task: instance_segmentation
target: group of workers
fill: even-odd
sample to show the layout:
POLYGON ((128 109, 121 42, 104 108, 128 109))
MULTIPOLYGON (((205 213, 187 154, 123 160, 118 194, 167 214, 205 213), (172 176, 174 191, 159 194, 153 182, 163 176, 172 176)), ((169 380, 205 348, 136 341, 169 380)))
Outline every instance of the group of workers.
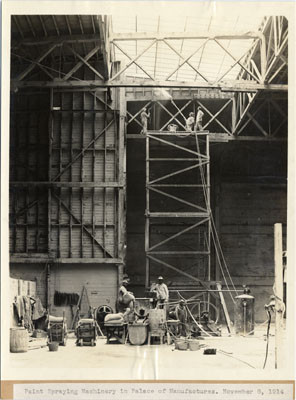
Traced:
MULTIPOLYGON (((135 297, 127 288, 130 282, 129 278, 126 275, 123 279, 122 284, 119 289, 117 305, 118 311, 122 312, 128 308, 133 311, 134 307, 135 297)), ((162 308, 169 300, 169 293, 167 285, 165 284, 162 276, 159 276, 157 282, 157 283, 151 285, 150 293, 154 294, 155 300, 155 306, 162 308)))
MULTIPOLYGON (((169 291, 167 286, 164 282, 164 278, 161 276, 159 276, 156 283, 151 284, 150 292, 152 297, 151 300, 153 303, 154 307, 166 309, 166 314, 168 319, 178 320, 180 325, 179 331, 182 336, 186 336, 188 334, 187 329, 187 319, 188 317, 187 312, 186 301, 182 299, 178 302, 169 310, 169 291)), ((126 313, 135 312, 135 296, 127 288, 130 282, 129 278, 125 276, 119 289, 117 305, 117 311, 122 313, 126 313)))
MULTIPOLYGON (((203 130, 202 121, 204 114, 200 106, 197 109, 197 111, 196 120, 193 112, 190 112, 189 116, 186 120, 186 131, 201 131, 203 130)), ((144 107, 140 115, 141 123, 143 128, 141 132, 144 136, 147 132, 148 126, 148 120, 150 117, 150 112, 149 110, 148 112, 146 107, 144 107)))

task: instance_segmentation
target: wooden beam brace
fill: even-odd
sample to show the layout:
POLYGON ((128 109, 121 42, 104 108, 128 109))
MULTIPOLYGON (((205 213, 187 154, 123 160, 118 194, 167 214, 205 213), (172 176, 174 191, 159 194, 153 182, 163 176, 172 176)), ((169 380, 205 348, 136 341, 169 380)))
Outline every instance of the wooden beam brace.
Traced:
POLYGON ((61 198, 54 193, 52 193, 53 195, 60 203, 68 213, 70 215, 75 219, 78 224, 81 224, 82 229, 89 235, 91 239, 93 239, 96 243, 101 249, 104 253, 105 254, 112 258, 114 257, 102 246, 102 245, 92 234, 82 223, 73 213, 68 207, 61 199, 61 198))
MULTIPOLYGON (((265 99, 256 109, 253 113, 253 118, 257 113, 258 112, 259 112, 261 108, 265 105, 267 100, 265 99)), ((246 122, 240 129, 241 130, 236 131, 236 134, 239 135, 246 126, 251 120, 250 117, 246 122)), ((249 109, 247 106, 246 113, 244 113, 244 115, 248 115, 246 114, 250 111, 247 110, 249 109)), ((249 106, 250 102, 248 105, 249 106)))
POLYGON ((88 145, 77 155, 76 155, 70 163, 52 180, 55 181, 66 171, 70 168, 72 164, 76 161, 82 156, 83 156, 86 150, 91 147, 93 143, 97 141, 104 133, 114 122, 114 119, 112 119, 112 120, 96 137, 90 141, 88 145))
POLYGON ((35 60, 31 62, 31 64, 22 72, 15 78, 16 81, 20 81, 24 79, 35 67, 37 65, 52 52, 57 46, 55 43, 54 45, 50 46, 44 53, 35 60))
MULTIPOLYGON (((202 47, 203 49, 207 42, 208 44, 209 39, 208 39, 204 41, 202 45, 198 47, 198 49, 194 51, 191 55, 185 58, 183 56, 179 55, 179 58, 184 60, 183 61, 183 62, 179 64, 173 72, 169 74, 165 80, 169 80, 170 77, 174 75, 177 71, 179 71, 182 66, 186 63, 187 63, 202 47)), ((201 74, 199 72, 195 72, 199 75, 201 74)), ((165 43, 167 44, 166 41, 165 43)))
POLYGON ((240 63, 242 59, 244 59, 248 53, 254 49, 258 42, 258 40, 256 40, 251 46, 242 56, 235 60, 235 63, 231 65, 229 69, 224 73, 220 76, 216 82, 218 83, 218 82, 222 81, 222 80, 236 65, 240 63))
POLYGON ((268 83, 271 83, 273 79, 277 76, 284 67, 287 66, 287 63, 285 62, 284 61, 274 73, 268 80, 268 83))
POLYGON ((148 249, 149 252, 157 248, 170 241, 195 228, 199 226, 208 221, 208 219, 206 218, 184 229, 160 242, 156 244, 148 249))
POLYGON ((262 32, 243 32, 234 34, 232 33, 225 33, 209 34, 209 32, 200 33, 198 32, 191 32, 154 32, 153 33, 147 32, 117 33, 113 32, 110 38, 110 42, 117 41, 144 40, 172 40, 195 39, 207 39, 212 40, 216 39, 227 40, 244 40, 255 39, 262 36, 262 32))
MULTIPOLYGON (((216 118, 215 117, 203 104, 198 101, 196 102, 213 118, 211 119, 215 119, 215 120, 225 131, 226 132, 229 134, 231 134, 231 132, 216 118)), ((208 125, 207 123, 206 127, 208 125)))
POLYGON ((149 182, 149 184, 154 184, 152 183, 158 182, 171 177, 188 171, 193 169, 198 168, 207 163, 208 162, 201 162, 192 166, 190 166, 186 168, 181 169, 166 175, 160 177, 149 182))
POLYGON ((12 181, 8 184, 12 187, 26 187, 30 186, 45 187, 61 187, 70 188, 74 187, 81 188, 119 188, 123 186, 117 182, 77 182, 72 181, 70 182, 64 182, 42 181, 12 181))
POLYGON ((97 45, 84 57, 84 61, 81 61, 81 60, 62 78, 62 81, 66 81, 80 68, 81 68, 85 61, 87 61, 100 50, 101 46, 100 44, 98 45, 97 45))
MULTIPOLYGON (((134 64, 145 73, 148 77, 149 78, 153 81, 154 81, 154 77, 152 76, 138 63, 121 48, 117 43, 113 43, 113 45, 119 49, 124 55, 132 61, 132 62, 126 69, 133 64, 134 64)), ((121 74, 123 72, 122 70, 121 74)), ((112 77, 111 81, 113 79, 112 77)))
POLYGON ((286 35, 285 38, 281 44, 279 49, 275 51, 275 53, 273 58, 271 62, 268 66, 265 77, 265 81, 269 79, 269 75, 272 70, 272 69, 277 62, 278 60, 281 56, 288 44, 288 35, 286 35))
MULTIPOLYGON (((197 282, 206 289, 208 290, 212 289, 210 287, 210 285, 194 276, 166 262, 156 258, 148 254, 147 253, 147 257, 153 261, 177 272, 193 281, 197 282)), ((217 298, 218 298, 218 295, 214 292, 212 292, 213 296, 217 298)))
MULTIPOLYGON (((195 71, 205 82, 208 82, 208 80, 204 75, 200 73, 200 71, 187 60, 185 58, 174 46, 167 41, 165 40, 162 41, 170 48, 181 58, 195 71)), ((180 67, 177 68, 180 69, 180 67)), ((165 79, 168 80, 168 78, 165 79)))
POLYGON ((287 118, 287 113, 285 113, 277 103, 276 101, 275 101, 271 98, 269 98, 269 100, 280 114, 285 118, 287 118))
MULTIPOLYGON (((203 127, 204 130, 213 120, 216 120, 218 115, 223 112, 225 108, 231 103, 232 103, 232 99, 231 99, 227 101, 219 111, 218 109, 218 111, 214 116, 213 114, 211 118, 203 127)), ((230 133, 229 130, 228 132, 230 133)))
POLYGON ((287 120, 287 115, 281 122, 277 128, 276 128, 274 132, 272 132, 271 136, 274 137, 276 136, 278 132, 281 128, 286 122, 287 120))
POLYGON ((43 38, 36 38, 36 40, 32 40, 32 38, 27 38, 20 40, 22 41, 18 41, 12 40, 12 48, 15 49, 20 48, 23 46, 29 47, 42 46, 52 44, 56 44, 58 45, 67 43, 70 44, 92 43, 97 42, 95 43, 101 42, 100 38, 98 34, 83 34, 85 35, 77 34, 70 34, 72 35, 51 36, 47 36, 43 38))
POLYGON ((247 116, 248 115, 250 119, 262 133, 264 136, 268 136, 268 134, 261 125, 254 117, 254 116, 251 115, 250 112, 247 112, 247 116))
POLYGON ((251 76, 256 82, 260 83, 260 81, 248 68, 234 57, 231 52, 222 45, 218 40, 214 39, 217 44, 238 64, 245 70, 247 74, 251 76))
POLYGON ((12 78, 11 85, 11 92, 18 88, 34 87, 39 88, 89 88, 98 90, 107 88, 116 87, 140 88, 144 87, 153 88, 173 88, 212 89, 219 89, 225 92, 256 92, 257 90, 274 91, 280 92, 278 91, 288 92, 288 84, 260 84, 249 80, 244 82, 231 80, 233 81, 218 83, 207 83, 190 81, 186 82, 174 81, 152 81, 148 79, 137 79, 137 81, 125 79, 124 81, 116 81, 110 80, 105 82, 97 80, 77 80, 65 81, 56 79, 55 81, 18 81, 12 78))
POLYGON ((131 119, 127 121, 127 124, 131 123, 143 110, 143 109, 148 107, 151 103, 151 101, 148 102, 135 114, 133 116, 129 113, 127 114, 131 115, 131 119))
MULTIPOLYGON (((144 127, 142 125, 135 117, 134 121, 142 128, 144 127)), ((126 112, 127 116, 128 116, 132 118, 134 116, 128 111, 126 112)), ((130 119, 129 123, 128 121, 127 123, 128 125, 131 121, 130 119)), ((142 135, 143 138, 146 138, 144 137, 146 136, 142 135)), ((138 136, 140 136, 139 134, 138 136)))
MULTIPOLYGON (((189 100, 182 108, 178 110, 178 111, 175 115, 171 117, 169 121, 164 124, 160 129, 160 131, 163 131, 165 127, 167 127, 171 122, 172 121, 174 120, 177 115, 181 113, 182 115, 182 111, 187 108, 192 101, 193 100, 189 100)), ((185 129, 186 131, 186 126, 185 129)))
POLYGON ((40 264, 44 263, 57 264, 121 264, 124 262, 120 259, 116 258, 97 258, 99 257, 93 258, 52 258, 47 256, 42 258, 34 257, 33 256, 29 257, 18 256, 17 254, 10 256, 10 263, 16 263, 29 264, 36 263, 40 264))
POLYGON ((101 79, 104 80, 104 78, 100 72, 98 71, 91 65, 82 57, 72 48, 70 46, 66 45, 65 47, 66 47, 83 63, 96 75, 101 79))
MULTIPOLYGON (((113 82, 115 80, 133 64, 144 54, 158 41, 154 40, 141 52, 141 53, 132 59, 130 61, 127 65, 115 74, 109 81, 109 82, 113 82)), ((153 78, 152 79, 153 81, 153 78)))
MULTIPOLYGON (((150 138, 168 145, 171 146, 175 147, 181 150, 188 152, 197 156, 204 159, 204 160, 208 161, 208 157, 205 155, 187 148, 180 146, 176 144, 160 138, 158 136, 152 135, 148 133, 147 136, 150 138)), ((171 136, 171 134, 169 134, 167 135, 171 136)), ((163 135, 165 135, 164 133, 163 135)))
POLYGON ((241 126, 244 118, 246 114, 249 110, 252 105, 257 97, 258 97, 259 93, 260 92, 258 92, 254 94, 251 100, 244 109, 241 108, 241 104, 239 105, 240 107, 239 114, 239 118, 236 125, 234 134, 236 134, 238 135, 240 131, 238 130, 241 126))
MULTIPOLYGON (((185 124, 184 126, 176 117, 180 112, 179 110, 174 116, 161 102, 157 101, 157 105, 158 103, 162 109, 163 108, 171 117, 170 121, 172 120, 176 120, 180 126, 184 128, 185 132, 186 130, 185 124)), ((165 127, 168 123, 163 126, 165 127)))
POLYGON ((177 201, 178 202, 188 205, 192 207, 200 210, 205 212, 208 210, 195 204, 184 200, 176 196, 174 196, 166 192, 164 192, 161 190, 155 188, 155 187, 148 185, 149 190, 151 190, 162 195, 173 199, 177 201))

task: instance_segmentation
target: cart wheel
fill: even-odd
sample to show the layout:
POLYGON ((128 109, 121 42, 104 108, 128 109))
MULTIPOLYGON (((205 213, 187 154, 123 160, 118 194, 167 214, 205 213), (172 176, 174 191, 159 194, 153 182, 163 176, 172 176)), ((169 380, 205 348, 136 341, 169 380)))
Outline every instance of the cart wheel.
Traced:
POLYGON ((202 321, 199 321, 199 310, 201 315, 205 312, 209 312, 211 318, 214 322, 216 325, 219 321, 220 315, 219 308, 216 307, 213 303, 209 303, 206 301, 200 301, 199 304, 194 304, 191 308, 191 312, 196 320, 200 323, 202 321))
POLYGON ((94 344, 94 339, 91 339, 91 345, 93 348, 94 344))

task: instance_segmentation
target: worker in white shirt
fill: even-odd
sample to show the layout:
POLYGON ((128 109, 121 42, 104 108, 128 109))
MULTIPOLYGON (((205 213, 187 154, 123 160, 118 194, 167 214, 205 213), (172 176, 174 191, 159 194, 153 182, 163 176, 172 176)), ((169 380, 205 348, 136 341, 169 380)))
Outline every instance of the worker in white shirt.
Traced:
POLYGON ((160 308, 163 308, 164 303, 167 303, 169 299, 169 292, 167 286, 163 281, 163 277, 159 275, 158 279, 158 283, 153 287, 152 291, 156 292, 157 305, 160 305, 160 308))
POLYGON ((198 108, 194 130, 197 131, 202 131, 203 129, 202 124, 202 120, 204 115, 203 110, 202 112, 200 105, 198 108))
POLYGON ((146 133, 147 135, 148 121, 149 117, 150 119, 150 112, 147 113, 147 110, 145 106, 144 108, 140 115, 141 123, 143 127, 142 131, 141 133, 145 135, 146 133))
POLYGON ((194 113, 192 112, 190 112, 189 116, 186 121, 186 131, 193 131, 194 127, 194 121, 195 123, 194 117, 194 113))

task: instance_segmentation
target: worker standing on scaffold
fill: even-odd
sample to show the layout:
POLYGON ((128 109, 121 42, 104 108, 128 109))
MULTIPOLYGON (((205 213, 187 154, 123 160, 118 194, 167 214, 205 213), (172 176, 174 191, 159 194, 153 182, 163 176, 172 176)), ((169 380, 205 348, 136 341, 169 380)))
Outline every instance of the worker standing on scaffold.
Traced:
POLYGON ((149 117, 150 119, 150 112, 147 113, 147 110, 145 106, 144 108, 140 115, 141 121, 141 125, 142 123, 143 128, 141 132, 143 135, 147 134, 148 122, 149 117))
POLYGON ((195 113, 191 112, 190 111, 189 116, 186 121, 186 131, 193 131, 194 127, 194 122, 195 122, 194 118, 194 114, 195 113))
POLYGON ((202 131, 203 129, 202 124, 202 120, 204 115, 203 110, 202 112, 200 105, 197 110, 198 110, 196 118, 196 121, 194 129, 196 131, 202 131))

